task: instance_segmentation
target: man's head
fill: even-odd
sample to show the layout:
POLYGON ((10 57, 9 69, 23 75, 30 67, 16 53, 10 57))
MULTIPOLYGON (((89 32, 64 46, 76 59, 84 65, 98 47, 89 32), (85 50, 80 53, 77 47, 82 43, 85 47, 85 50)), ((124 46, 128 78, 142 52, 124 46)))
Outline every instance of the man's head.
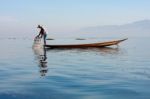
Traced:
POLYGON ((41 28, 40 24, 39 26, 38 24, 37 28, 41 28))

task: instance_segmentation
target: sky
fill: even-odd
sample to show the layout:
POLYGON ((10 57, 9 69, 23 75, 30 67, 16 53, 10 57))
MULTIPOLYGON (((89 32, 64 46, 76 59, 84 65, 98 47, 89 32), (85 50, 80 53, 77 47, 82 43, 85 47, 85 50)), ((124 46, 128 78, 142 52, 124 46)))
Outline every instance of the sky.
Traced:
POLYGON ((7 35, 7 33, 14 35, 15 33, 19 35, 27 33, 28 34, 32 33, 37 32, 36 26, 39 24, 43 25, 48 31, 48 32, 52 34, 55 33, 60 33, 71 32, 82 28, 98 26, 109 25, 117 25, 124 24, 140 20, 149 19, 150 19, 150 12, 149 14, 150 8, 150 0, 1 0, 0 5, 0 34, 7 35))

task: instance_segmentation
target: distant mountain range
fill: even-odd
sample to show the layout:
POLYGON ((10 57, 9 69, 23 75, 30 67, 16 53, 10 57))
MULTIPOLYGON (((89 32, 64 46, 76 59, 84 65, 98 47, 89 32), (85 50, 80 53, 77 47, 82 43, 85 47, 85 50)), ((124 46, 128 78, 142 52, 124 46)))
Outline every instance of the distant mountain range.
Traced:
MULTIPOLYGON (((97 38, 104 37, 115 37, 119 38, 130 37, 150 37, 150 20, 140 20, 142 21, 138 21, 127 24, 121 25, 112 25, 102 26, 90 27, 84 28, 74 31, 69 31, 57 33, 49 31, 49 36, 53 38, 58 37, 62 38, 63 37, 83 38, 88 38, 93 37, 91 38, 99 37, 97 38)), ((37 31, 33 29, 33 26, 26 26, 22 27, 22 25, 16 25, 12 26, 12 24, 5 23, 7 24, 1 24, 1 28, 0 31, 1 37, 18 37, 16 36, 23 37, 35 37, 33 36, 37 35, 37 31)))
POLYGON ((145 37, 149 36, 150 38, 150 20, 141 20, 143 21, 139 21, 127 24, 122 25, 118 25, 102 26, 92 27, 84 28, 78 31, 78 33, 84 35, 84 36, 86 35, 93 37, 93 36, 95 37, 99 36, 97 37, 142 37, 140 36, 145 37))

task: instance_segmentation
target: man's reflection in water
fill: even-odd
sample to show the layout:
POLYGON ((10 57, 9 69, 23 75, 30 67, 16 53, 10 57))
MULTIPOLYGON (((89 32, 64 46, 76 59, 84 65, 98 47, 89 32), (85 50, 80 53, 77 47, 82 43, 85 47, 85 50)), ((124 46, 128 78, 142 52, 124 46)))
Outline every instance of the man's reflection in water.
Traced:
POLYGON ((40 40, 36 40, 35 42, 34 40, 33 48, 36 58, 37 61, 38 59, 38 63, 40 70, 39 71, 41 76, 46 76, 46 74, 48 71, 47 61, 45 60, 47 60, 46 49, 47 48, 43 47, 43 44, 41 44, 40 40))
POLYGON ((47 60, 46 62, 47 58, 46 53, 46 48, 43 48, 44 54, 42 55, 40 55, 40 59, 39 64, 41 76, 45 76, 48 71, 47 64, 47 60))

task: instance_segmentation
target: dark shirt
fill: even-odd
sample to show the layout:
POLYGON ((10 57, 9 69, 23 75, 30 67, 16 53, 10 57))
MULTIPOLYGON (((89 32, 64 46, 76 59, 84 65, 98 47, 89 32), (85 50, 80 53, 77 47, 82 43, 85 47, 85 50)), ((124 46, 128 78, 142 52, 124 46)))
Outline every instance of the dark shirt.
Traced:
POLYGON ((41 35, 45 35, 46 34, 45 30, 41 27, 39 28, 41 29, 40 32, 41 35))

